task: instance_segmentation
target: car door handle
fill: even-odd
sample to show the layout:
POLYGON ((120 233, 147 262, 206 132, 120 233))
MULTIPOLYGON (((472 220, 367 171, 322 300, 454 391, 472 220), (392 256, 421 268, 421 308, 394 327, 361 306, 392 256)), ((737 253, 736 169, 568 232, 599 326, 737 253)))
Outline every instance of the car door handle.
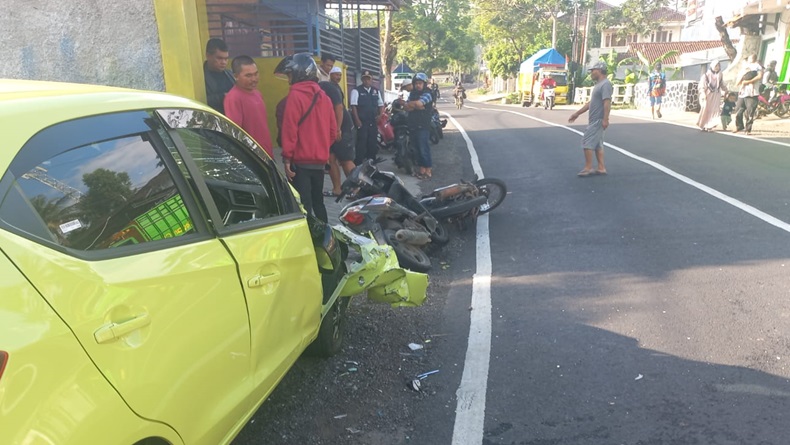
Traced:
POLYGON ((151 320, 149 314, 146 313, 122 322, 116 323, 114 322, 103 326, 94 332, 94 337, 97 343, 101 344, 113 341, 136 330, 138 330, 150 324, 151 320))
POLYGON ((259 274, 249 279, 247 283, 250 288, 260 287, 270 283, 278 282, 280 279, 280 272, 271 272, 273 273, 263 275, 259 274))

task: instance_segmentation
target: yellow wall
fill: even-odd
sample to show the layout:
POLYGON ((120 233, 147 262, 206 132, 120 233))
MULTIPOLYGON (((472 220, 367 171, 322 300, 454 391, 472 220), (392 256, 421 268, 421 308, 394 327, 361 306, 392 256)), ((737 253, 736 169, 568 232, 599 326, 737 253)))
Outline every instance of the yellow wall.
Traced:
POLYGON ((205 0, 154 0, 154 4, 163 62, 165 86, 166 92, 194 99, 205 102, 205 84, 202 67, 204 59, 204 43, 203 36, 208 36, 207 19, 205 15, 205 0), (201 20, 199 11, 203 11, 201 20))
MULTIPOLYGON (((206 0, 154 0, 155 10, 163 60, 165 85, 166 92, 194 99, 205 103, 206 99, 203 69, 205 43, 209 37, 206 0)), ((275 77, 273 71, 282 58, 254 58, 260 73, 259 88, 267 108, 268 123, 275 146, 277 133, 275 109, 278 103, 287 95, 289 88, 288 82, 275 77)), ((346 66, 341 62, 334 64, 344 70, 340 85, 348 101, 346 66)))
MULTIPOLYGON (((290 87, 288 81, 274 76, 273 72, 276 67, 283 58, 278 57, 270 58, 254 58, 259 71, 259 79, 258 88, 261 93, 267 109, 268 124, 273 140, 272 139, 273 146, 277 146, 276 142, 277 134, 276 117, 275 113, 277 104, 287 95, 290 87)), ((342 62, 336 62, 334 65, 340 67, 343 71, 341 82, 341 88, 344 92, 347 104, 348 98, 346 84, 347 68, 342 62)))

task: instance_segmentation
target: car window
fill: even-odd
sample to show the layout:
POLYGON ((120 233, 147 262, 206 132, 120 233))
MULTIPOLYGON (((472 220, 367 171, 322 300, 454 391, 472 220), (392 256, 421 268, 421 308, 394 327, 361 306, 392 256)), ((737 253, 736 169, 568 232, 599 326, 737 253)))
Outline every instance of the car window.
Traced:
POLYGON ((207 186, 225 227, 230 227, 245 223, 281 216, 291 212, 291 207, 278 189, 275 175, 246 148, 232 138, 218 131, 198 128, 178 128, 174 130, 183 142, 207 186))
POLYGON ((63 151, 39 163, 16 177, 16 187, 43 221, 53 241, 65 247, 84 251, 114 248, 183 236, 195 232, 192 219, 159 152, 154 147, 149 133, 141 133, 91 143, 63 151))

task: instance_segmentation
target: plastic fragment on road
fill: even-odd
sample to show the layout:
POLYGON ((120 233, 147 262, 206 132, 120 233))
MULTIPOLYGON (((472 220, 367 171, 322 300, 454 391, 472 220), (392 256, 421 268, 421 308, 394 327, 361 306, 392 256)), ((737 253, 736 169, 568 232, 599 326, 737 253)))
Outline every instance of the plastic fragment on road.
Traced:
POLYGON ((636 379, 637 381, 642 379, 644 376, 642 374, 638 374, 636 378, 635 377, 635 381, 636 379))
POLYGON ((439 372, 439 370, 432 370, 434 371, 430 371, 417 375, 417 376, 418 379, 422 380, 429 376, 430 375, 435 374, 439 372))
POLYGON ((356 434, 362 432, 361 430, 355 428, 349 427, 347 427, 346 430, 350 432, 352 434, 356 434))
POLYGON ((415 351, 423 349, 424 346, 416 343, 409 343, 408 346, 412 351, 415 351))
POLYGON ((334 419, 341 419, 347 417, 347 414, 342 414, 334 416, 334 419))

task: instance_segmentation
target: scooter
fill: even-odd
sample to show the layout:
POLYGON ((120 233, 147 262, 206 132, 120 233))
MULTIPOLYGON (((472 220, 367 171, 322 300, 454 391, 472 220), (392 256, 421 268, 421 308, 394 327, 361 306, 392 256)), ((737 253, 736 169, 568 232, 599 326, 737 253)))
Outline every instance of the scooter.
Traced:
POLYGON ((496 178, 487 178, 479 179, 475 177, 473 181, 464 181, 444 187, 438 188, 420 199, 420 204, 431 212, 433 216, 439 220, 457 223, 460 229, 464 228, 467 219, 475 219, 478 215, 488 213, 500 205, 507 196, 507 188, 505 182, 496 178))
POLYGON ((429 244, 441 246, 449 242, 449 234, 446 229, 408 190, 395 173, 379 171, 369 159, 355 168, 344 182, 338 201, 348 194, 355 193, 358 199, 342 208, 339 218, 342 224, 359 234, 373 238, 379 243, 392 245, 402 266, 416 272, 426 272, 432 265, 425 251, 429 244))
POLYGON ((543 90, 544 100, 544 109, 548 110, 552 110, 554 106, 555 100, 555 88, 546 88, 543 90))
POLYGON ((389 111, 390 117, 389 121, 393 130, 394 138, 391 145, 394 153, 393 159, 396 165, 406 173, 411 174, 417 162, 417 154, 411 143, 407 115, 408 114, 403 108, 403 104, 399 101, 395 101, 390 106, 389 111))
POLYGON ((430 131, 429 139, 431 143, 436 144, 443 138, 443 129, 447 123, 447 119, 441 119, 438 110, 434 108, 432 115, 430 131))

